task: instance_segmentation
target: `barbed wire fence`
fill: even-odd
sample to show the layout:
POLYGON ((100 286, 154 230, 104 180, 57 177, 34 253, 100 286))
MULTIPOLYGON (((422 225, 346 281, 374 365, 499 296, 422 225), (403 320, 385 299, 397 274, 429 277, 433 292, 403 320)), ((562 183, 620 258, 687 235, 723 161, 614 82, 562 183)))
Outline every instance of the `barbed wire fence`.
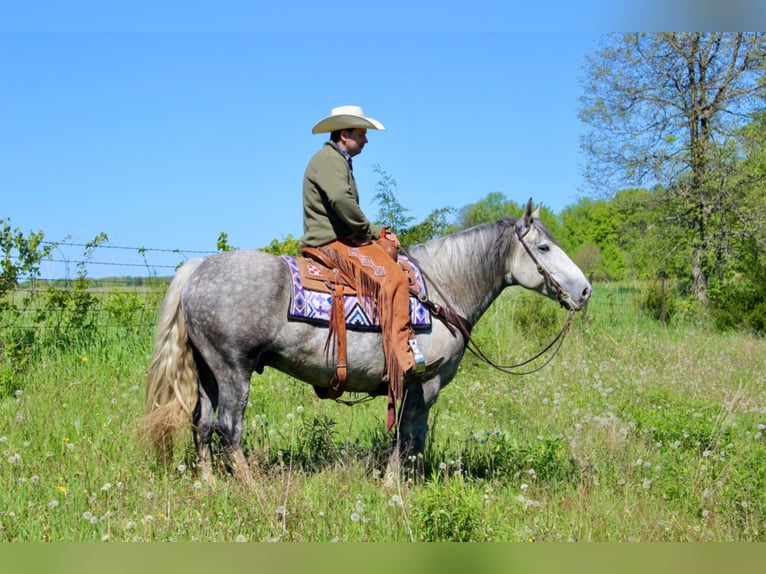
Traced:
POLYGON ((96 245, 73 242, 60 242, 56 243, 44 243, 52 248, 51 256, 42 259, 43 271, 38 279, 45 281, 73 278, 73 271, 85 268, 88 275, 95 279, 93 272, 97 270, 109 270, 100 274, 102 279, 106 277, 113 280, 123 279, 127 277, 143 277, 172 276, 180 264, 193 257, 203 257, 217 252, 210 250, 200 250, 135 247, 102 244, 96 245), (72 249, 89 250, 94 252, 103 251, 104 254, 94 258, 87 258, 73 253, 72 249))
MULTIPOLYGON (((105 331, 136 330, 154 326, 159 305, 170 280, 180 265, 191 258, 203 257, 217 252, 210 250, 174 249, 103 244, 90 244, 71 241, 43 242, 41 246, 49 248, 36 269, 25 276, 19 276, 15 287, 5 293, 0 306, 0 328, 0 348, 7 348, 9 340, 27 337, 44 338, 54 331, 75 330, 83 325, 105 331), (39 318, 44 314, 45 320, 39 318)), ((19 257, 9 255, 11 265, 20 263, 19 257)))
MULTIPOLYGON (((51 288, 64 292, 83 287, 79 279, 84 278, 88 281, 85 289, 92 297, 87 312, 97 316, 99 325, 111 325, 113 316, 121 312, 123 326, 141 328, 149 324, 153 325, 160 302, 169 282, 179 266, 189 259, 211 255, 218 252, 212 250, 178 249, 70 242, 47 243, 51 248, 49 255, 41 260, 40 268, 33 277, 22 278, 14 291, 8 294, 12 304, 25 307, 24 314, 28 315, 28 321, 23 316, 14 324, 14 328, 40 329, 40 325, 31 319, 36 307, 21 304, 25 297, 50 295, 51 288)), ((623 288, 601 284, 609 293, 602 293, 601 304, 611 308, 633 306, 632 297, 617 297, 612 291, 623 288)), ((8 329, 7 324, 0 324, 0 329, 8 329)), ((587 307, 583 313, 583 317, 588 315, 587 307)))

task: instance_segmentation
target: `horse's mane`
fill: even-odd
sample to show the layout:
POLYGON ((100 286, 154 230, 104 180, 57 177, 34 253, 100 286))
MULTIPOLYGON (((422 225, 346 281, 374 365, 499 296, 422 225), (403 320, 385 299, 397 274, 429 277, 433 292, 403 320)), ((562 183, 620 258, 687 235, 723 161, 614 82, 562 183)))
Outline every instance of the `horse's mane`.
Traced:
MULTIPOLYGON (((515 239, 515 227, 517 219, 513 217, 506 217, 492 223, 479 225, 444 236, 413 247, 409 250, 415 260, 425 267, 428 279, 453 300, 474 302, 478 298, 486 297, 489 292, 496 296, 502 288, 505 272, 504 268, 512 243, 515 239)), ((532 224, 550 241, 556 243, 550 232, 540 220, 535 218, 532 224)))
POLYGON ((488 292, 499 292, 503 278, 503 268, 514 237, 513 231, 516 219, 508 217, 495 222, 476 226, 414 246, 409 250, 413 257, 424 269, 429 281, 438 287, 450 300, 472 302, 479 298, 484 298, 488 292))

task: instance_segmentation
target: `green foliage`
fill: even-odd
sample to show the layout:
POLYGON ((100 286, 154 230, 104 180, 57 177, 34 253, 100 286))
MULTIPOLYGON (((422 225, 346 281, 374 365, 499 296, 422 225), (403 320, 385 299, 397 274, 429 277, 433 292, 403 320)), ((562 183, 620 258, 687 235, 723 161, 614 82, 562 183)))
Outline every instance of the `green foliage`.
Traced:
POLYGON ((560 308, 545 297, 535 293, 518 293, 518 300, 511 315, 511 320, 518 332, 523 333, 528 337, 539 342, 550 340, 563 325, 563 321, 560 308))
POLYGON ((74 280, 61 283, 50 282, 43 284, 41 288, 31 290, 22 298, 13 297, 20 277, 30 280, 30 286, 39 276, 39 263, 49 255, 55 244, 43 244, 43 233, 33 233, 25 236, 17 230, 12 230, 6 221, 0 238, 4 251, 2 287, 4 291, 0 292, 0 317, 6 327, 0 342, 0 396, 23 388, 26 371, 35 359, 44 355, 47 350, 54 346, 66 347, 74 342, 89 339, 96 334, 98 297, 91 291, 92 281, 87 275, 87 263, 91 258, 95 249, 108 240, 107 234, 101 233, 85 245, 82 259, 77 265, 77 276, 74 280))
POLYGON ((701 455, 729 442, 732 438, 732 431, 721 408, 711 402, 678 397, 668 390, 659 389, 647 393, 643 396, 632 397, 623 407, 622 416, 627 420, 635 424, 635 432, 640 438, 664 449, 679 450, 692 450, 701 455))
MULTIPOLYGON (((664 209, 653 233, 646 233, 647 240, 658 239, 659 250, 636 249, 642 242, 629 246, 643 256, 682 258, 682 269, 675 266, 673 261, 655 261, 654 273, 663 268, 677 275, 686 274, 690 279, 690 291, 703 306, 708 304, 708 286, 714 276, 727 273, 727 255, 742 233, 759 234, 762 246, 764 215, 762 171, 758 176, 759 168, 740 159, 753 141, 746 126, 763 108, 763 100, 752 99, 750 95, 762 89, 766 35, 759 33, 674 32, 670 33, 630 33, 609 35, 599 49, 587 58, 580 117, 592 130, 583 137, 583 148, 588 159, 585 171, 586 180, 597 189, 610 192, 623 186, 653 181, 661 185, 664 209), (748 187, 759 188, 759 223, 743 215, 742 200, 748 187)), ((634 240, 641 238, 633 234, 625 236, 634 240)))
POLYGON ((219 235, 216 246, 218 252, 222 252, 236 250, 236 247, 231 246, 228 241, 228 234, 222 231, 219 235))
POLYGON ((454 231, 454 227, 447 221, 447 216, 455 211, 453 208, 447 207, 432 211, 422 222, 415 224, 401 232, 398 237, 402 246, 406 248, 416 244, 420 244, 442 236, 454 231))
POLYGON ((395 233, 404 233, 414 219, 414 217, 407 214, 410 211, 402 205, 396 197, 397 184, 394 178, 383 170, 377 163, 373 168, 373 171, 378 174, 380 178, 375 187, 376 192, 373 199, 378 204, 379 208, 375 223, 382 226, 390 226, 395 233))
POLYGON ((141 324, 140 318, 143 314, 145 305, 145 301, 134 292, 125 291, 115 288, 103 304, 104 309, 112 321, 121 328, 131 329, 141 324))
POLYGON ((293 238, 292 234, 289 234, 280 241, 273 239, 270 244, 262 249, 265 252, 275 255, 289 255, 296 256, 300 255, 300 239, 293 238))
POLYGON ((0 268, 0 312, 13 310, 4 296, 15 289, 20 279, 33 279, 39 277, 39 269, 41 261, 51 253, 52 245, 43 244, 44 232, 31 232, 26 235, 17 228, 12 228, 9 219, 0 219, 0 251, 2 255, 2 260, 0 268))
MULTIPOLYGON (((536 481, 550 485, 558 485, 576 482, 579 478, 578 470, 568 450, 566 442, 560 438, 540 438, 525 444, 509 437, 507 433, 486 431, 481 433, 476 433, 457 444, 450 440, 444 452, 430 454, 433 459, 458 461, 460 473, 468 476, 487 479, 502 477, 528 478, 533 476, 536 481)), ((452 470, 448 464, 440 472, 446 475, 452 470)))
POLYGON ((598 278, 611 279, 621 279, 624 275, 624 252, 620 246, 621 229, 619 216, 612 202, 602 200, 596 201, 584 197, 578 203, 564 209, 561 214, 562 232, 558 239, 566 252, 573 254, 579 254, 580 260, 588 265, 583 271, 598 278))
POLYGON ((754 250, 749 252, 740 263, 741 272, 732 273, 726 280, 714 283, 710 291, 710 307, 717 326, 722 329, 741 329, 766 335, 766 257, 759 258, 754 250))
POLYGON ((445 481, 432 481, 416 494, 413 504, 414 516, 420 540, 427 542, 438 542, 445 541, 460 542, 475 541, 480 522, 480 516, 482 500, 471 484, 457 478, 445 481))
POLYGON ((664 278, 650 281, 647 285, 642 300, 642 309, 650 316, 654 319, 666 324, 672 319, 676 312, 678 293, 675 283, 664 278))
POLYGON ((524 205, 507 199, 504 194, 497 192, 491 192, 483 199, 464 207, 459 211, 457 224, 460 229, 464 229, 478 225, 494 222, 505 217, 520 217, 523 213, 524 209, 524 205))

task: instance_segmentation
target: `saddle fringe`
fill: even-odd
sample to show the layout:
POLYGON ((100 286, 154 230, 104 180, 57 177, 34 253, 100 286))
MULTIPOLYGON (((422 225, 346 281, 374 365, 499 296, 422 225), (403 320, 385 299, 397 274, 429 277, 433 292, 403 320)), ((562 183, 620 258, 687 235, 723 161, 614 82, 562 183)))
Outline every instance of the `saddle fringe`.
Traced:
MULTIPOLYGON (((383 300, 380 294, 380 287, 376 282, 340 255, 336 249, 302 246, 303 254, 337 271, 336 275, 356 290, 358 300, 371 319, 379 321, 383 335, 390 333, 393 320, 393 311, 392 302, 383 300)), ((402 400, 404 373, 390 342, 384 340, 384 358, 389 390, 389 399, 398 402, 402 400)), ((332 352, 333 359, 337 365, 339 347, 338 340, 340 324, 345 321, 343 306, 333 305, 325 348, 325 353, 332 352), (341 313, 341 317, 336 317, 337 313, 341 313)), ((331 390, 337 375, 337 371, 331 382, 331 390)))

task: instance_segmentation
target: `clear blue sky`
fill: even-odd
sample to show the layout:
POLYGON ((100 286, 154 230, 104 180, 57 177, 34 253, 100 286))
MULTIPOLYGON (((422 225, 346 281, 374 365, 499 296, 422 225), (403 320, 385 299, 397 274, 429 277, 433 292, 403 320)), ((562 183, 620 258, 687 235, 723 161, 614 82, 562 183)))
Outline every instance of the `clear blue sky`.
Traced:
MULTIPOLYGON (((354 163, 364 210, 374 217, 375 164, 396 180, 398 199, 418 221, 441 206, 462 207, 497 191, 518 202, 531 198, 557 212, 576 200, 581 190, 579 137, 584 129, 577 117, 582 57, 596 48, 600 32, 565 32, 605 25, 566 4, 552 15, 538 14, 526 33, 517 2, 478 2, 470 14, 460 14, 442 2, 437 10, 409 3, 386 3, 386 12, 352 3, 282 3, 277 8, 252 7, 259 3, 216 3, 216 10, 202 10, 203 2, 119 2, 17 3, 0 7, 0 215, 25 232, 42 230, 48 240, 86 243, 103 231, 113 246, 213 251, 220 232, 227 232, 230 244, 239 248, 266 246, 272 239, 302 235, 301 185, 304 166, 326 137, 311 134, 311 127, 336 105, 357 104, 387 127, 386 132, 369 132, 369 144, 354 163)), ((89 275, 141 274, 141 270, 89 267, 89 275)), ((151 252, 153 264, 176 264, 180 256, 151 252)), ((122 261, 128 254, 115 250, 108 259, 122 261)), ((60 273, 51 265, 43 275, 60 273)), ((77 259, 78 250, 62 256, 77 259)))

